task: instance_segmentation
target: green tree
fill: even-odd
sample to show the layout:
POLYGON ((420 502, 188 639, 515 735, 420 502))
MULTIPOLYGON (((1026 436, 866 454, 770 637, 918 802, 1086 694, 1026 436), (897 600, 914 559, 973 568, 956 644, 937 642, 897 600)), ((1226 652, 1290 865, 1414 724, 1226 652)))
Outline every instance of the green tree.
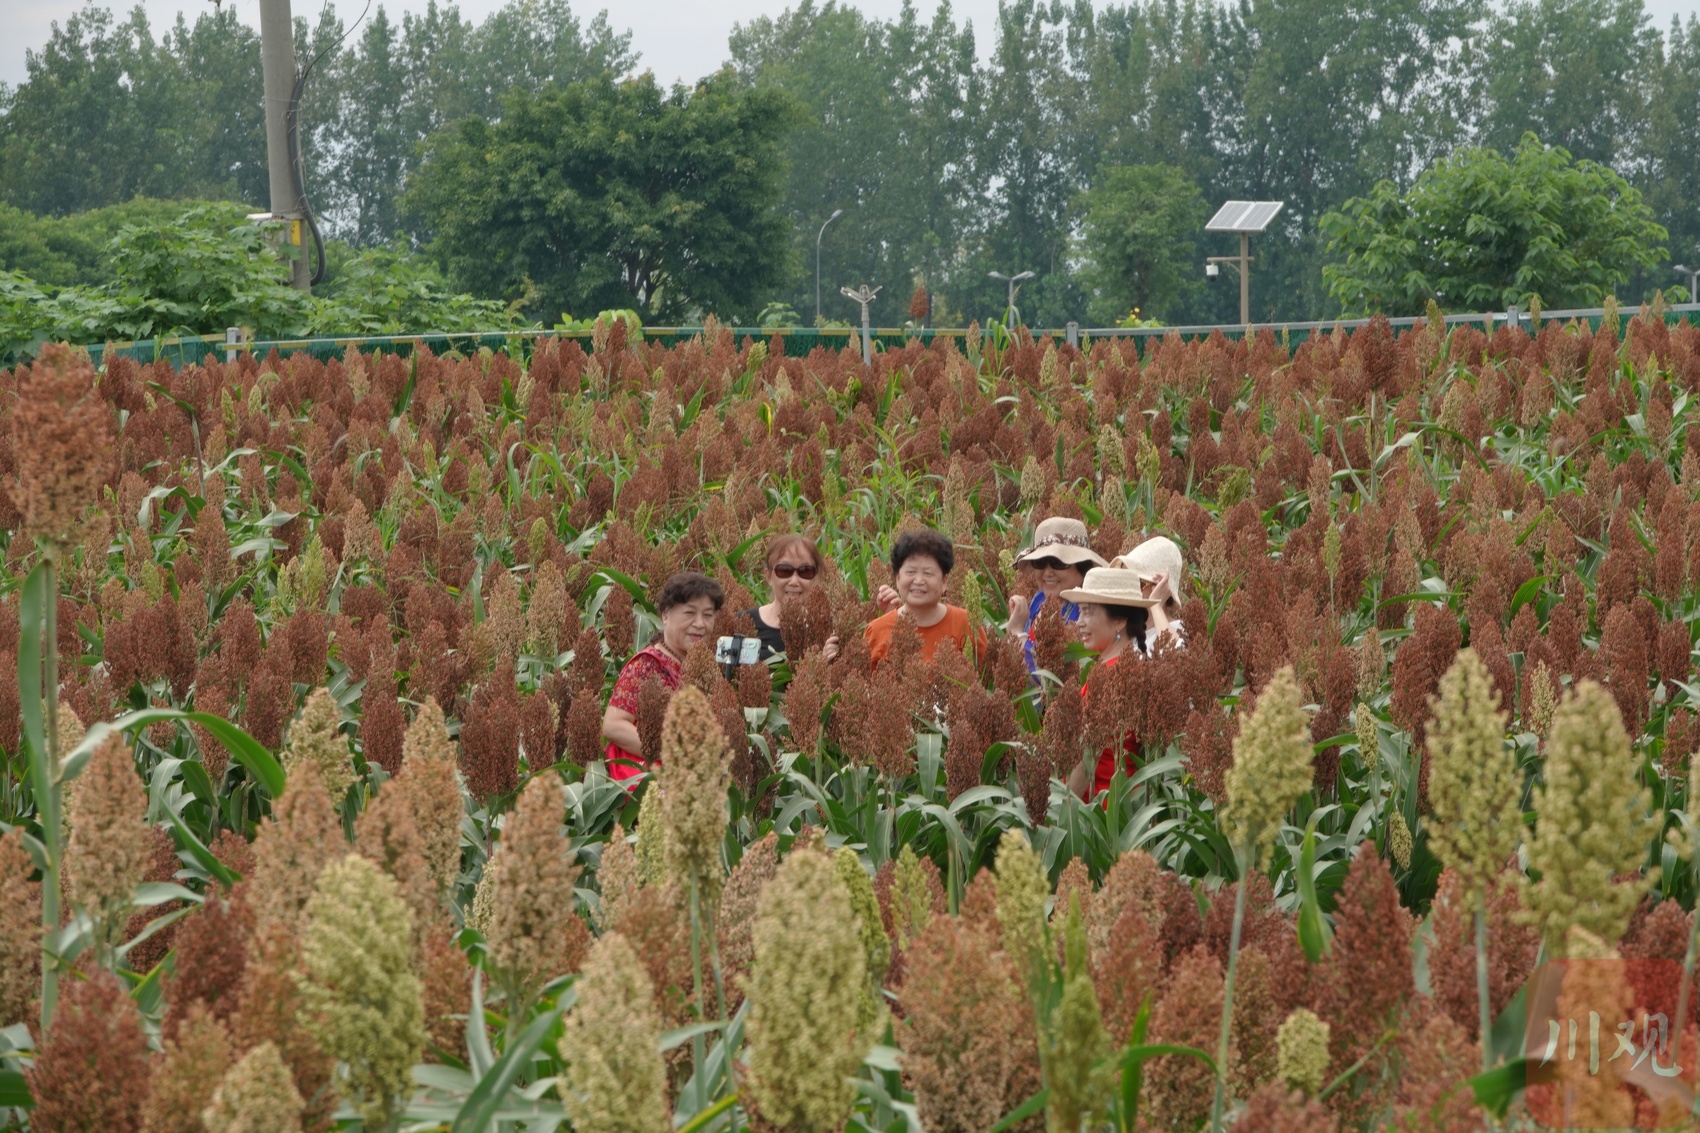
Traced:
MULTIPOLYGON (((1463 140, 1458 120, 1465 90, 1464 58, 1481 0, 1267 0, 1230 6, 1216 52, 1215 128, 1223 161, 1212 204, 1228 198, 1284 200, 1287 208, 1257 245, 1252 281, 1253 319, 1318 317, 1328 300, 1319 269, 1322 249, 1316 226, 1319 216, 1386 177, 1400 183, 1463 140)), ((1231 237, 1218 236, 1207 246, 1211 252, 1235 252, 1231 237)))
POLYGON ((776 89, 744 89, 728 69, 694 88, 664 91, 650 75, 618 83, 604 78, 507 97, 500 122, 471 118, 437 137, 409 189, 408 206, 432 239, 431 248, 454 284, 486 298, 527 299, 526 310, 545 315, 628 306, 663 322, 698 311, 752 316, 788 269, 789 226, 778 208, 785 170, 782 142, 796 120, 793 103, 776 89))
POLYGON ((54 27, 49 43, 26 55, 27 79, 15 88, 0 90, 0 199, 35 212, 62 215, 126 201, 134 197, 248 197, 264 185, 264 139, 257 37, 229 11, 201 13, 192 29, 180 18, 174 30, 156 42, 141 6, 120 22, 106 9, 88 6, 54 27))
POLYGON ((1504 7, 1492 10, 1477 40, 1474 80, 1489 111, 1476 141, 1484 146, 1510 152, 1527 131, 1581 159, 1624 167, 1646 125, 1652 82, 1659 75, 1660 37, 1650 25, 1641 0, 1513 0, 1504 7))
MULTIPOLYGON (((1700 132, 1693 127, 1694 108, 1700 104, 1700 22, 1691 16, 1685 25, 1673 24, 1664 63, 1657 73, 1637 179, 1658 220, 1670 231, 1669 245, 1673 259, 1693 268, 1700 253, 1700 152, 1700 132)), ((1677 279, 1666 262, 1631 283, 1640 284, 1630 294, 1673 286, 1677 279)), ((1689 282, 1685 277, 1680 285, 1686 288, 1689 282)))
POLYGON ((1424 172, 1407 194, 1386 182, 1321 219, 1331 261, 1323 270, 1334 297, 1350 312, 1383 311, 1394 316, 1419 313, 1430 299, 1452 310, 1499 309, 1537 294, 1548 308, 1595 306, 1638 265, 1658 264, 1665 254, 1666 229, 1657 224, 1639 192, 1608 167, 1587 160, 1576 161, 1562 148, 1544 146, 1533 134, 1526 135, 1509 159, 1493 150, 1465 147, 1424 172))
POLYGON ((778 299, 813 319, 815 242, 822 224, 838 209, 846 210, 827 230, 822 242, 823 316, 855 320, 859 308, 839 295, 839 285, 867 283, 886 287, 874 311, 894 324, 902 316, 896 304, 919 281, 933 293, 937 318, 962 305, 952 285, 959 250, 975 229, 971 160, 979 92, 973 39, 942 6, 929 24, 907 5, 895 22, 870 18, 849 7, 805 1, 776 17, 760 17, 735 28, 730 46, 733 65, 745 83, 779 89, 800 105, 802 118, 784 145, 791 162, 781 207, 790 219, 795 269, 778 291, 778 299))
POLYGON ((1185 172, 1169 164, 1119 166, 1100 170, 1094 187, 1082 196, 1084 227, 1079 249, 1086 263, 1082 278, 1093 293, 1089 316, 1102 325, 1117 323, 1136 307, 1144 317, 1172 321, 1198 286, 1201 275, 1196 236, 1207 216, 1203 195, 1185 172))
POLYGON ((1061 5, 1029 0, 1010 0, 1000 6, 997 40, 986 80, 987 98, 982 141, 975 149, 975 182, 982 187, 983 227, 965 278, 975 313, 1003 315, 1007 297, 1006 284, 988 277, 989 270, 1012 274, 1031 269, 1038 277, 1024 284, 1017 302, 1023 321, 1032 326, 1056 326, 1080 315, 1085 296, 1069 270, 1069 220, 1074 197, 1085 185, 1079 156, 1070 144, 1069 117, 1083 100, 1078 74, 1069 67, 1066 47, 1069 25, 1061 5))

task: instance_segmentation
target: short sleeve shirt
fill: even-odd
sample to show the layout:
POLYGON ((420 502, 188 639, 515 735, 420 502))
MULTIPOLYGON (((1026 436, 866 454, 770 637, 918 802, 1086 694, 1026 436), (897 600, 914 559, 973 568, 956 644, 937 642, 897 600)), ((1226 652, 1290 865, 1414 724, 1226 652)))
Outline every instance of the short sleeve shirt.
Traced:
MULTIPOLYGON (((683 682, 683 665, 658 643, 639 650, 622 668, 610 697, 609 705, 635 715, 637 711, 639 695, 644 682, 652 678, 658 679, 669 693, 676 691, 683 682)), ((645 770, 645 762, 640 754, 629 752, 610 741, 606 746, 605 753, 610 775, 615 781, 634 778, 645 770)))

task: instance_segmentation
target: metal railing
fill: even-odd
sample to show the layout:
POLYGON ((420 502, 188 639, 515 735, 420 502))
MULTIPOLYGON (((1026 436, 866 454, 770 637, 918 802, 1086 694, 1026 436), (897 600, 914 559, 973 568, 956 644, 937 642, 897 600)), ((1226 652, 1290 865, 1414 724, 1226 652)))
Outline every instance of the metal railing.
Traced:
MULTIPOLYGON (((88 347, 97 365, 110 350, 147 364, 160 359, 180 365, 198 364, 210 356, 232 362, 239 352, 265 357, 275 350, 282 356, 305 352, 326 360, 354 348, 363 352, 410 353, 423 345, 436 353, 471 353, 483 349, 525 352, 540 338, 576 339, 588 346, 593 332, 542 329, 498 332, 262 339, 246 339, 234 327, 222 334, 158 338, 88 347)), ((1031 335, 1087 347, 1093 339, 1205 338, 1218 332, 1232 340, 1268 329, 1292 347, 1313 334, 1360 327, 1371 320, 1360 318, 1242 324, 1213 324, 1148 327, 1082 327, 1072 322, 1061 328, 1028 328, 1031 335)), ((860 330, 847 327, 749 327, 727 327, 737 340, 752 338, 766 341, 788 354, 801 355, 816 346, 843 349, 860 330)), ((901 348, 914 340, 926 345, 940 339, 963 340, 969 332, 964 328, 898 328, 872 328, 871 343, 879 349, 901 348)), ((1445 315, 1447 326, 1477 324, 1488 333, 1507 324, 1534 330, 1531 313, 1513 308, 1508 311, 1445 315)), ((670 347, 701 335, 703 327, 643 327, 644 340, 670 347)), ((1542 311, 1539 322, 1584 322, 1595 330, 1605 313, 1603 308, 1542 311)), ((1668 306, 1666 321, 1700 324, 1700 302, 1668 306)), ((1427 319, 1420 317, 1390 318, 1393 328, 1409 328, 1427 319)), ((1636 314, 1634 308, 1619 309, 1625 323, 1636 314)))

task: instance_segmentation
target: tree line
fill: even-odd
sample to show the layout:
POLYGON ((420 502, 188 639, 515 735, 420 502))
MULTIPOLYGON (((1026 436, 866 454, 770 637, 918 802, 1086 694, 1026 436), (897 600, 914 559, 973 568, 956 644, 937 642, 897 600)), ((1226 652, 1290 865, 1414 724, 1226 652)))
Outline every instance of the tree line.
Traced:
MULTIPOLYGON (((1272 231, 1254 241, 1253 319, 1297 319, 1380 305, 1400 313, 1439 292, 1444 306, 1502 305, 1529 273, 1512 264, 1500 284, 1405 287, 1414 269, 1389 259, 1437 194, 1422 174, 1462 164, 1453 184, 1480 187, 1528 169, 1595 200, 1623 201, 1639 221, 1589 244, 1615 250, 1617 267, 1575 293, 1611 290, 1633 302, 1678 282, 1670 262, 1692 262, 1700 236, 1700 135, 1691 126, 1700 91, 1700 22, 1654 28, 1639 0, 1268 0, 1005 1, 993 28, 970 27, 942 3, 930 16, 909 4, 891 21, 811 0, 735 28, 722 61, 705 52, 699 84, 668 89, 641 72, 629 35, 558 0, 516 0, 476 25, 448 5, 392 20, 382 8, 352 31, 330 11, 297 23, 298 57, 317 62, 302 112, 311 196, 333 235, 355 247, 405 243, 432 256, 453 285, 546 319, 630 306, 654 320, 708 311, 749 320, 772 303, 813 321, 817 236, 825 317, 855 317, 838 285, 880 284, 876 321, 901 322, 918 287, 929 294, 913 315, 941 324, 1003 314, 1006 287, 987 273, 1033 271, 1016 301, 1027 323, 1104 322, 1139 312, 1171 323, 1236 319, 1237 286, 1204 282, 1203 256, 1233 252, 1232 238, 1201 233, 1208 212, 1229 197, 1286 201, 1272 231), (1569 152, 1581 174, 1517 154, 1526 137, 1569 152), (1461 146, 1493 151, 1499 167, 1453 158, 1461 146)), ((0 88, 0 202, 58 216, 144 196, 266 201, 258 37, 224 9, 154 34, 139 8, 124 19, 92 5, 57 27, 17 87, 0 88)), ((1550 214, 1507 224, 1541 238, 1550 214)), ((1451 262, 1443 240, 1424 253, 1451 262)))

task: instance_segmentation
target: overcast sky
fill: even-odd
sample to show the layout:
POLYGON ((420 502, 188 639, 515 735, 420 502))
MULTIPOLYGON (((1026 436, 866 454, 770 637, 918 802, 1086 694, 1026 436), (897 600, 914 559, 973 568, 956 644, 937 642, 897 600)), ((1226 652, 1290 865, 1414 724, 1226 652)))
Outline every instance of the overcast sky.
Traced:
MULTIPOLYGON (((795 0, 637 0, 609 5, 610 21, 616 28, 631 28, 642 63, 664 81, 693 80, 713 70, 725 58, 728 34, 735 23, 765 14, 778 15, 795 0)), ((82 6, 82 0, 0 0, 8 31, 0 45, 0 81, 15 83, 25 78, 25 51, 45 43, 53 21, 62 20, 82 6)), ((988 51, 998 0, 952 0, 957 18, 972 20, 982 56, 988 51)), ((1662 30, 1674 15, 1688 16, 1700 12, 1700 0, 1644 0, 1649 14, 1662 30)), ((178 11, 185 11, 191 21, 200 8, 183 0, 142 0, 156 29, 170 24, 178 11)), ((866 14, 890 18, 898 14, 902 0, 852 0, 866 14)), ((500 5, 501 0, 460 0, 462 15, 476 22, 500 5)), ((404 10, 423 10, 427 0, 381 0, 392 15, 404 10)), ((233 0, 244 20, 257 26, 258 0, 233 0)), ((364 3, 341 0, 335 5, 345 20, 356 18, 364 3)), ((294 15, 311 17, 320 7, 314 0, 294 0, 294 15)), ((586 20, 603 6, 595 0, 573 4, 576 11, 586 20)), ((115 9, 128 10, 133 0, 102 0, 115 9)), ((926 15, 934 9, 933 0, 919 0, 917 7, 926 15)))

